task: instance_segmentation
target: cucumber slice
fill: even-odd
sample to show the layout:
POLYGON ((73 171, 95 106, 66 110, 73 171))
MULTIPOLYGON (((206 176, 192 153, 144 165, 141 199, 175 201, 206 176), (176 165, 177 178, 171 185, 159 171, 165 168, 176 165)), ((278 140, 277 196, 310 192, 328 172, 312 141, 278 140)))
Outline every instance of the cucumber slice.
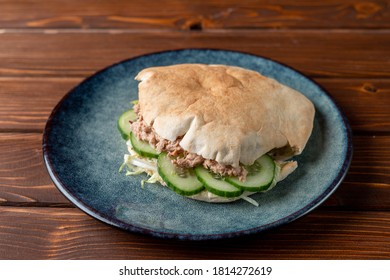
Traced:
POLYGON ((177 167, 172 163, 170 159, 166 153, 161 153, 158 158, 157 163, 158 173, 171 189, 177 193, 181 195, 188 196, 194 195, 202 191, 204 188, 203 184, 198 180, 192 169, 182 169, 177 167))
POLYGON ((130 121, 135 121, 137 118, 137 116, 134 110, 129 110, 125 112, 119 117, 119 118, 117 122, 117 126, 122 136, 125 140, 128 140, 130 136, 131 129, 130 128, 130 121))
POLYGON ((275 173, 275 164, 272 158, 267 155, 263 155, 255 161, 253 165, 246 167, 248 174, 245 181, 241 181, 236 177, 226 177, 226 181, 240 188, 245 191, 256 192, 263 191, 267 190, 272 183, 275 173))
POLYGON ((212 173, 208 170, 201 166, 199 166, 195 168, 195 173, 199 180, 200 181, 204 184, 205 188, 210 192, 216 195, 223 197, 235 197, 240 196, 243 192, 243 190, 227 182, 222 179, 218 178, 218 175, 212 173))
POLYGON ((130 132, 130 141, 133 148, 135 152, 144 157, 153 158, 158 158, 159 154, 149 143, 145 141, 141 141, 136 138, 132 132, 130 132))

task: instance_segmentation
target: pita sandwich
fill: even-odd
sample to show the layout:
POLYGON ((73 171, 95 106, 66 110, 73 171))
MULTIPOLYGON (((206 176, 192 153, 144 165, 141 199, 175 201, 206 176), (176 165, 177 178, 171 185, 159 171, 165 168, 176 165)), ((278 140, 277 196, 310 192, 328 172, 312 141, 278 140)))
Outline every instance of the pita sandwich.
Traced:
MULTIPOLYGON (((248 167, 255 165, 258 159, 266 156, 271 158, 275 165, 272 181, 266 190, 270 189, 278 182, 284 179, 297 168, 297 162, 288 160, 303 151, 312 131, 315 111, 313 104, 301 93, 255 71, 227 65, 181 64, 169 66, 146 68, 135 77, 139 82, 139 102, 134 108, 138 119, 131 124, 131 130, 137 140, 149 143, 158 153, 166 153, 176 167, 183 169, 191 169, 200 166, 223 178, 237 177, 242 183, 251 175, 248 167)), ((201 191, 187 197, 210 202, 229 202, 258 192, 243 188, 241 196, 219 196, 219 192, 213 193, 206 187, 201 191)))

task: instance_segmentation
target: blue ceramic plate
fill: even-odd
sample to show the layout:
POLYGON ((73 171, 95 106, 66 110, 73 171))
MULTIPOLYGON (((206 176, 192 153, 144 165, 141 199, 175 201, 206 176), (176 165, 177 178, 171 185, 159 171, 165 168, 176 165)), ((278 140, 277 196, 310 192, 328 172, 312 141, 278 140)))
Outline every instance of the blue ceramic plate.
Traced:
POLYGON ((199 49, 186 49, 150 54, 130 59, 106 68, 87 79, 68 93, 54 109, 48 121, 44 132, 43 143, 44 159, 51 177, 57 187, 69 200, 86 213, 106 223, 129 231, 147 234, 159 237, 198 240, 226 238, 263 231, 293 221, 312 210, 323 202, 338 186, 345 175, 351 161, 352 147, 350 127, 344 117, 330 97, 315 83, 296 71, 272 60, 244 53, 221 50, 199 49), (256 207, 243 200, 227 204, 212 204, 187 199, 158 184, 147 184, 142 188, 139 182, 147 176, 126 176, 118 171, 126 151, 125 143, 117 129, 117 120, 120 114, 131 107, 130 101, 137 98, 137 82, 133 79, 139 71, 147 67, 177 64, 182 63, 198 63, 234 65, 257 71, 301 92, 313 102, 316 108, 314 130, 302 155, 296 157, 299 167, 295 172, 269 192, 251 196, 261 204, 256 207))

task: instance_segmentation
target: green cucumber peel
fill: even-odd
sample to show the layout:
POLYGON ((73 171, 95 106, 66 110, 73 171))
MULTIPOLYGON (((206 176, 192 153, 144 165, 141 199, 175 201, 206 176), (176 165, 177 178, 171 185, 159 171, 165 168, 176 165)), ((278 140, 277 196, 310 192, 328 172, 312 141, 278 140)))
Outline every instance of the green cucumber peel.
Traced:
POLYGON ((153 148, 148 142, 144 141, 138 140, 132 132, 130 132, 130 141, 133 148, 135 152, 136 152, 141 156, 151 158, 158 158, 158 157, 160 153, 153 148))
POLYGON ((205 187, 209 192, 219 196, 228 198, 240 196, 243 192, 243 190, 233 185, 226 181, 221 177, 217 175, 212 173, 208 170, 202 166, 199 166, 194 169, 195 173, 199 180, 203 183, 205 187))
POLYGON ((170 157, 165 153, 161 153, 158 158, 157 163, 157 169, 159 174, 169 188, 180 195, 189 196, 197 194, 204 190, 203 184, 199 181, 194 173, 193 169, 185 169, 179 168, 172 163, 170 157))
POLYGON ((121 135, 124 140, 129 140, 130 136, 131 129, 130 126, 130 122, 133 122, 137 120, 137 116, 135 112, 131 109, 121 114, 121 115, 118 119, 117 123, 117 127, 121 135))

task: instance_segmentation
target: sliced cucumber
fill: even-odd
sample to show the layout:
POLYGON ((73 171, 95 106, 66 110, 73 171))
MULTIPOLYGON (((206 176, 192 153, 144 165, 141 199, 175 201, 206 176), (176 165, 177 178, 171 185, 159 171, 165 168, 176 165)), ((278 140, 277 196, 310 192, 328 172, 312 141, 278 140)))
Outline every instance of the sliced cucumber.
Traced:
POLYGON ((150 158, 158 158, 159 154, 159 152, 154 149, 148 142, 138 140, 132 132, 130 132, 130 141, 133 148, 139 155, 150 158))
POLYGON ((137 114, 133 111, 135 110, 129 110, 125 112, 119 117, 119 118, 117 122, 117 126, 122 136, 125 140, 128 140, 129 139, 131 130, 130 125, 130 121, 135 121, 137 118, 137 114))
POLYGON ((218 175, 212 173, 208 170, 201 166, 199 166, 195 168, 195 173, 199 180, 200 181, 204 184, 205 188, 210 192, 216 195, 223 197, 236 197, 241 195, 243 191, 243 190, 229 183, 223 179, 218 177, 218 175))
POLYGON ((255 161, 253 165, 246 167, 248 174, 245 181, 241 181, 236 177, 226 177, 226 181, 240 188, 245 191, 249 191, 254 192, 264 191, 268 189, 272 182, 275 174, 275 164, 272 158, 267 155, 263 155, 255 161))
POLYGON ((161 153, 158 158, 157 163, 158 168, 158 172, 162 178, 172 190, 181 195, 188 196, 194 195, 202 191, 204 188, 203 184, 199 181, 194 173, 193 169, 182 169, 177 167, 172 163, 170 159, 166 153, 161 153))

